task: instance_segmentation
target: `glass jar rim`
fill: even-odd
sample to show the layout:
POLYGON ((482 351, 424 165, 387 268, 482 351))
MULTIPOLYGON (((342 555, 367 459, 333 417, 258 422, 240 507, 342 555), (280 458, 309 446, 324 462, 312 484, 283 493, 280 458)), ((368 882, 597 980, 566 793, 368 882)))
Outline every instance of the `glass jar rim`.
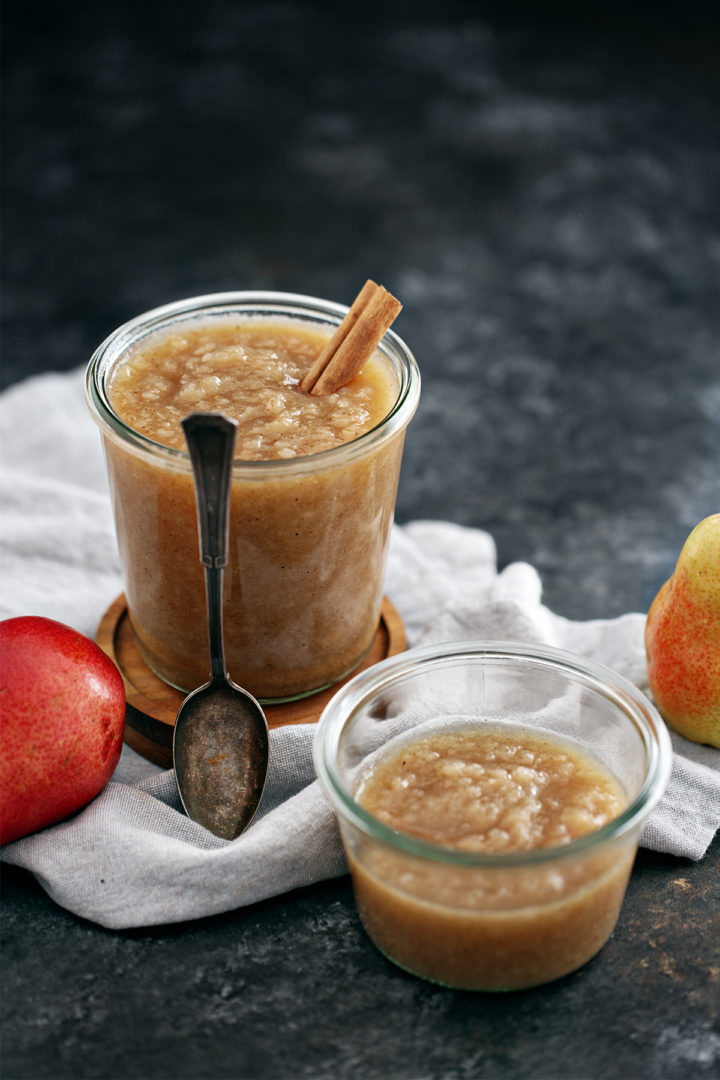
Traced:
MULTIPOLYGON (((134 449, 182 469, 191 469, 190 458, 187 450, 168 447, 135 430, 116 414, 109 401, 106 380, 115 363, 131 346, 145 336, 171 327, 179 321, 195 318, 254 314, 263 317, 302 318, 332 326, 338 325, 348 310, 346 305, 302 294, 263 290, 246 290, 205 294, 155 307, 121 324, 97 347, 87 366, 85 380, 85 397, 91 412, 97 422, 134 449)), ((414 355, 399 335, 389 329, 377 348, 393 365, 399 377, 400 384, 397 398, 390 412, 374 427, 348 442, 317 453, 288 459, 252 460, 234 459, 232 475, 256 478, 311 472, 343 464, 357 455, 363 455, 407 426, 417 407, 420 393, 420 373, 414 355)))
POLYGON ((492 868, 517 868, 563 860, 584 854, 627 835, 643 822, 661 799, 672 766, 672 749, 665 723, 649 699, 627 679, 605 665, 558 648, 513 641, 462 640, 413 648, 384 660, 355 676, 338 690, 322 712, 312 749, 316 774, 336 811, 367 835, 406 854, 457 867, 492 868), (356 800, 340 776, 337 761, 340 738, 345 726, 361 707, 390 684, 408 680, 416 670, 470 659, 520 661, 572 676, 616 705, 636 726, 646 750, 646 770, 641 788, 623 812, 600 828, 565 844, 527 851, 492 854, 459 850, 422 840, 395 829, 370 814, 356 800))

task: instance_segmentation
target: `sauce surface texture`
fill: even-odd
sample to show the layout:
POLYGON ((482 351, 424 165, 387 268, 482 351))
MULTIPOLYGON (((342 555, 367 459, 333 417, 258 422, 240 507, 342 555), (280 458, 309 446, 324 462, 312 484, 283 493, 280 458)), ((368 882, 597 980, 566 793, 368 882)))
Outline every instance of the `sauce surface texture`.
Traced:
POLYGON ((532 733, 519 734, 480 729, 437 734, 406 746, 380 761, 356 794, 361 805, 380 820, 394 828, 423 840, 461 850, 492 853, 518 852, 564 844, 601 827, 622 812, 627 802, 618 781, 591 757, 575 747, 532 733))
POLYGON ((117 415, 133 429, 166 446, 185 450, 181 419, 194 410, 222 412, 238 422, 235 457, 242 460, 288 459, 318 453, 351 441, 376 426, 391 410, 399 392, 386 367, 374 356, 352 382, 332 395, 312 396, 300 390, 298 383, 328 340, 323 331, 270 321, 224 320, 195 324, 168 332, 152 334, 130 349, 113 373, 109 399, 117 415))

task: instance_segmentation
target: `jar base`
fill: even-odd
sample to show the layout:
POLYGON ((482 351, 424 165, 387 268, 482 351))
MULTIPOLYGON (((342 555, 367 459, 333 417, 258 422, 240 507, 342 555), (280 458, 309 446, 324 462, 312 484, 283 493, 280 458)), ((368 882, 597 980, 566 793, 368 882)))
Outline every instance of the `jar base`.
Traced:
MULTIPOLYGON (((96 634, 96 642, 118 667, 124 680, 126 693, 126 717, 125 742, 147 759, 165 768, 172 768, 172 738, 176 714, 185 696, 184 692, 169 685, 152 671, 140 654, 129 620, 126 597, 121 593, 104 613, 96 634)), ((371 647, 364 659, 353 671, 330 686, 290 700, 263 703, 270 729, 293 723, 316 723, 325 706, 341 684, 359 672, 390 656, 406 650, 406 637, 402 619, 390 601, 384 596, 379 625, 371 647)))

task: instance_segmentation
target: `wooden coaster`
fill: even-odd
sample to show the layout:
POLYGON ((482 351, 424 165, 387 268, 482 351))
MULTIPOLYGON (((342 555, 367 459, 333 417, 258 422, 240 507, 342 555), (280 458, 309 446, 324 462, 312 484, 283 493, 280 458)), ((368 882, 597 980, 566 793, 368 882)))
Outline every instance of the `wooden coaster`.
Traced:
MULTIPOLYGON (((151 671, 140 655, 129 621, 125 596, 121 593, 107 610, 101 621, 96 634, 97 643, 119 668, 125 684, 126 702, 125 742, 147 759, 166 768, 172 767, 172 740, 175 717, 185 695, 169 686, 151 671)), ((406 637, 401 617, 386 596, 383 601, 379 626, 371 649, 362 664, 344 680, 314 695, 293 702, 264 706, 269 728, 291 724, 316 722, 328 702, 340 686, 354 675, 387 657, 406 649, 406 637)))

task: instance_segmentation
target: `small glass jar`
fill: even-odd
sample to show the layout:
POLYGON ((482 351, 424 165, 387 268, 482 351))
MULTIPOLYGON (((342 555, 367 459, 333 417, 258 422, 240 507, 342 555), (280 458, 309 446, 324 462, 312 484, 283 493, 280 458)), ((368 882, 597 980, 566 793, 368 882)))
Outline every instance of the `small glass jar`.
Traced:
MULTIPOLYGON (((283 460, 235 461, 232 474, 229 563, 225 573, 224 622, 227 665, 232 678, 265 703, 299 698, 339 681, 358 666, 371 647, 380 617, 384 572, 406 428, 419 400, 419 372, 411 352, 397 335, 388 330, 377 350, 398 388, 394 407, 376 427, 350 442, 316 454, 283 460)), ((189 453, 162 445, 130 428, 113 410, 109 388, 116 365, 147 336, 220 321, 283 323, 332 333, 347 311, 347 307, 307 296, 268 292, 235 292, 198 297, 160 307, 128 322, 109 336, 92 357, 86 376, 86 401, 102 433, 130 622, 142 658, 161 679, 185 692, 207 680, 209 669, 204 577, 199 559, 196 509, 189 453)))
POLYGON ((369 936, 387 957, 409 972, 454 988, 490 991, 520 989, 550 981, 577 969, 601 949, 616 924, 644 822, 663 794, 671 766, 671 747, 665 726, 651 703, 631 684, 608 668, 559 650, 515 643, 470 641, 415 649, 383 661, 355 677, 338 691, 321 716, 314 749, 316 772, 336 812, 360 915, 369 936), (626 809, 605 826, 562 845, 515 853, 483 854, 443 846, 413 837, 372 816, 354 797, 369 764, 395 748, 436 731, 488 727, 519 734, 524 730, 582 750, 619 781, 627 801, 626 809))

